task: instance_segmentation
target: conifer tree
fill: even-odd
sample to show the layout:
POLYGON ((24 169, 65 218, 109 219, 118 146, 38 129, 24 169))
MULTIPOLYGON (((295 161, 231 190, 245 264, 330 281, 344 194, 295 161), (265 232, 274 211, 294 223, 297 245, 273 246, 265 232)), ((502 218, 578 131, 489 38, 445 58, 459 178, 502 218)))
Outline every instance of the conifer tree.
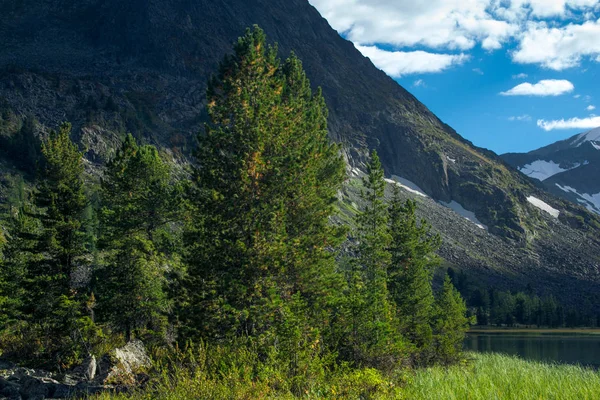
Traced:
POLYGON ((185 317, 189 335, 215 339, 239 336, 258 338, 271 344, 278 329, 289 325, 287 321, 297 319, 294 309, 302 309, 311 323, 302 325, 313 327, 304 334, 316 343, 319 331, 327 330, 326 321, 331 295, 336 286, 333 253, 328 251, 341 241, 340 231, 329 224, 329 217, 333 214, 336 193, 344 178, 343 162, 336 147, 327 138, 327 110, 320 90, 313 92, 299 60, 293 54, 283 64, 278 60, 276 47, 267 46, 264 32, 257 26, 237 41, 233 55, 225 58, 220 66, 219 74, 210 82, 207 94, 211 122, 199 137, 198 166, 189 196, 192 214, 186 237, 189 271, 185 317), (291 298, 299 307, 290 307, 291 298))
POLYGON ((393 312, 387 286, 387 273, 391 260, 389 249, 391 239, 388 223, 387 206, 384 199, 386 183, 384 179, 384 172, 377 154, 374 150, 363 181, 365 189, 361 194, 365 205, 364 210, 357 216, 355 238, 357 242, 355 250, 356 258, 350 263, 351 267, 348 281, 349 285, 350 316, 352 326, 349 338, 354 360, 364 364, 379 365, 399 355, 398 351, 401 346, 400 336, 396 334, 394 327, 393 312))
POLYGON ((449 276, 446 276, 442 289, 436 298, 434 318, 434 349, 435 361, 447 365, 453 363, 459 360, 461 353, 466 332, 474 322, 474 319, 466 316, 467 308, 465 303, 459 292, 453 286, 449 276))
POLYGON ((21 348, 8 349, 7 353, 14 351, 23 359, 35 357, 35 363, 53 366, 67 366, 80 356, 89 330, 93 328, 83 306, 88 294, 80 277, 85 276, 89 263, 83 215, 87 204, 84 188, 82 155, 70 138, 71 125, 65 122, 57 132, 51 132, 48 139, 43 142, 41 149, 42 158, 32 205, 24 201, 18 206, 12 208, 12 226, 7 251, 6 270, 12 275, 7 289, 12 289, 7 304, 11 311, 7 324, 16 323, 14 327, 22 338, 21 348))
POLYGON ((43 259, 30 264, 27 274, 27 286, 30 297, 28 303, 34 316, 39 319, 51 313, 56 306, 56 302, 63 296, 70 299, 76 296, 78 288, 71 286, 71 278, 85 267, 87 253, 83 220, 83 214, 87 204, 83 176, 84 169, 82 156, 77 147, 70 139, 71 125, 65 122, 57 132, 52 132, 49 138, 42 145, 42 162, 36 191, 34 195, 34 203, 40 212, 38 215, 43 229, 36 253, 46 255, 43 259))
POLYGON ((388 282, 390 293, 397 310, 400 330, 405 337, 415 346, 415 353, 414 362, 423 364, 427 362, 428 355, 431 351, 432 337, 432 324, 434 297, 432 289, 433 269, 437 259, 433 252, 440 246, 440 236, 430 234, 430 227, 424 219, 418 224, 415 213, 417 204, 409 199, 403 204, 399 196, 399 189, 395 187, 392 201, 389 208, 391 239, 390 251, 391 259, 388 270, 388 282))
POLYGON ((165 290, 167 267, 175 268, 178 264, 176 255, 164 246, 164 236, 169 234, 169 224, 176 219, 180 205, 180 187, 172 183, 169 167, 161 158, 154 146, 138 146, 133 136, 128 134, 115 158, 109 162, 102 183, 101 197, 102 207, 100 215, 102 235, 99 247, 105 254, 103 266, 96 273, 96 294, 100 318, 111 323, 117 332, 123 332, 129 340, 134 329, 149 327, 159 331, 164 326, 165 314, 169 307, 165 290))

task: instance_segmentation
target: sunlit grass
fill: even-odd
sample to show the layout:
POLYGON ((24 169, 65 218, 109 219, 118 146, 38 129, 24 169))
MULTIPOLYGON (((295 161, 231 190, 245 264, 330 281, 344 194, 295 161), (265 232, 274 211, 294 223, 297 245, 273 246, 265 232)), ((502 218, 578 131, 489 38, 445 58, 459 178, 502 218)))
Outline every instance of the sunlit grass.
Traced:
POLYGON ((497 399, 508 400, 545 399, 575 400, 600 398, 600 374, 592 370, 574 366, 549 364, 523 360, 516 357, 497 354, 475 354, 473 362, 464 367, 456 366, 448 369, 439 367, 418 371, 410 380, 403 390, 403 395, 408 399, 457 399, 490 400, 497 399))
POLYGON ((549 364, 523 360, 516 357, 497 354, 470 354, 468 362, 452 367, 437 367, 411 372, 407 370, 386 376, 375 370, 369 369, 355 370, 343 369, 325 375, 307 385, 301 393, 293 393, 289 385, 275 371, 250 379, 239 373, 217 377, 211 377, 199 372, 192 375, 183 370, 157 380, 152 390, 126 395, 103 395, 99 399, 166 400, 209 399, 362 399, 467 400, 509 400, 550 399, 571 400, 600 399, 600 374, 595 371, 576 366, 549 364))

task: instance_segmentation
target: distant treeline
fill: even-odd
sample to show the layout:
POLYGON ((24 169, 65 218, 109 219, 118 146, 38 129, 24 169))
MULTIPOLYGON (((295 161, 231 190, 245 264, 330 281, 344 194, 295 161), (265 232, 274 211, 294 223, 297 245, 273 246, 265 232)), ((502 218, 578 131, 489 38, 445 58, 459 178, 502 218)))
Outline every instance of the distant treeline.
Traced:
POLYGON ((257 364, 240 366, 251 376, 281 374, 293 392, 301 394, 308 381, 340 366, 369 367, 388 370, 403 366, 422 366, 454 363, 460 359, 464 335, 473 321, 467 317, 465 303, 448 278, 436 294, 432 286, 439 236, 431 235, 428 223, 416 219, 414 202, 401 202, 398 191, 388 204, 384 197, 386 183, 378 155, 373 153, 362 183, 361 207, 350 228, 333 224, 339 191, 347 175, 339 147, 328 140, 327 109, 320 91, 313 92, 299 60, 293 54, 282 63, 257 27, 236 42, 234 55, 225 58, 207 91, 210 122, 198 137, 195 166, 176 179, 170 165, 154 146, 141 144, 131 135, 125 135, 120 148, 95 184, 85 172, 82 154, 71 138, 71 127, 67 122, 38 143, 28 122, 4 142, 36 173, 30 191, 21 179, 15 183, 1 218, 0 257, 0 348, 2 357, 58 369, 69 368, 90 353, 99 356, 132 337, 161 348, 184 348, 194 342, 215 346, 221 361, 205 361, 217 374, 246 348, 257 364))
POLYGON ((455 286, 466 300, 470 315, 476 315, 477 325, 516 326, 530 326, 554 328, 563 327, 600 327, 600 315, 593 314, 591 304, 585 304, 578 308, 566 307, 552 295, 540 296, 536 295, 531 285, 527 285, 526 289, 522 291, 501 291, 492 287, 483 287, 473 280, 463 271, 459 272, 449 269, 448 274, 455 286))

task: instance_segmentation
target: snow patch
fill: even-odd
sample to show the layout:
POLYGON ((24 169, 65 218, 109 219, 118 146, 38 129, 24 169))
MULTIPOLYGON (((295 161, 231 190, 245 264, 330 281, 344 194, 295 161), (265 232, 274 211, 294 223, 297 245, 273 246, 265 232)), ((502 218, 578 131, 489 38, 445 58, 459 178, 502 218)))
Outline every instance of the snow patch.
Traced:
POLYGON ((532 178, 537 179, 543 181, 559 173, 567 171, 576 168, 580 166, 580 164, 577 164, 571 168, 566 169, 559 167, 561 166, 553 161, 537 160, 520 168, 519 167, 519 171, 532 178))
POLYGON ((447 160, 453 163, 456 163, 456 159, 451 158, 448 156, 446 156, 447 160))
POLYGON ((440 201, 440 203, 446 207, 451 209, 466 219, 475 224, 478 228, 482 229, 487 230, 487 226, 483 225, 477 218, 473 212, 466 209, 460 204, 454 200, 449 203, 444 202, 440 201))
POLYGON ((405 190, 414 194, 418 195, 422 197, 429 197, 425 193, 419 186, 407 179, 394 175, 393 174, 392 179, 384 179, 389 183, 395 184, 405 190))
POLYGON ((597 150, 600 150, 600 144, 598 144, 595 142, 590 142, 593 147, 597 150))
POLYGON ((554 217, 554 218, 558 218, 560 214, 559 210, 555 209, 551 206, 543 201, 533 196, 529 196, 528 198, 527 196, 527 201, 536 207, 548 213, 554 217))
POLYGON ((600 214, 600 193, 594 194, 580 193, 575 189, 569 186, 563 186, 557 183, 556 186, 560 189, 568 193, 573 193, 579 197, 577 200, 579 203, 584 205, 588 210, 598 214, 600 214))

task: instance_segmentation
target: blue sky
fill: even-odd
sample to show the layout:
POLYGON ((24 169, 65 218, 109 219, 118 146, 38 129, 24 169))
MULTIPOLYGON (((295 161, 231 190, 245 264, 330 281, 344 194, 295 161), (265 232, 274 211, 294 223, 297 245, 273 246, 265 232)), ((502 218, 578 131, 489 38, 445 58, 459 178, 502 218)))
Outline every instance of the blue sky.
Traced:
POLYGON ((309 0, 341 35, 354 42, 357 48, 419 99, 444 121, 477 146, 488 148, 498 153, 530 151, 600 125, 600 79, 600 0, 386 0, 309 0))

